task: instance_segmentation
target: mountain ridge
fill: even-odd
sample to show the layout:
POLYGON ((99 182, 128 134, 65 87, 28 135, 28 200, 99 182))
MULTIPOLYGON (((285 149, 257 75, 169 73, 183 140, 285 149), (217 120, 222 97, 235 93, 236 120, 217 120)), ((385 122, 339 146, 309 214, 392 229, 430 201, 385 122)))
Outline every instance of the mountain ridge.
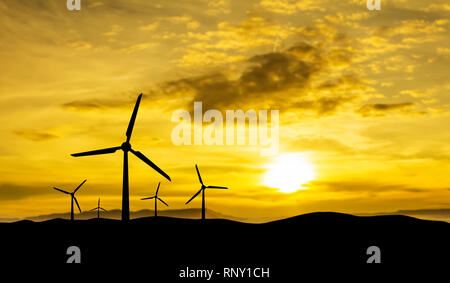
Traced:
MULTIPOLYGON (((420 219, 436 221, 444 221, 450 223, 450 209, 443 208, 441 209, 428 209, 406 210, 399 210, 392 212, 364 213, 355 213, 353 214, 344 212, 342 213, 358 216, 372 216, 395 215, 402 215, 409 216, 420 219)), ((216 219, 228 219, 241 222, 252 223, 265 223, 290 218, 296 216, 276 217, 258 217, 250 218, 238 217, 217 212, 210 209, 206 209, 206 217, 216 219)), ((196 219, 201 217, 201 208, 186 208, 188 209, 162 210, 158 210, 158 215, 179 218, 196 219)), ((68 219, 70 218, 70 212, 64 213, 56 213, 33 216, 21 218, 17 217, 8 217, 0 218, 0 223, 16 222, 23 220, 30 220, 36 222, 44 221, 55 218, 68 219)), ((130 212, 131 218, 135 218, 150 217, 154 215, 154 211, 150 209, 142 209, 144 210, 132 211, 130 212)), ((121 209, 114 209, 107 212, 100 212, 100 218, 121 219, 121 209)), ((80 214, 75 214, 75 219, 84 220, 98 217, 96 211, 85 211, 80 214)), ((309 214, 307 213, 302 213, 300 215, 309 214)))

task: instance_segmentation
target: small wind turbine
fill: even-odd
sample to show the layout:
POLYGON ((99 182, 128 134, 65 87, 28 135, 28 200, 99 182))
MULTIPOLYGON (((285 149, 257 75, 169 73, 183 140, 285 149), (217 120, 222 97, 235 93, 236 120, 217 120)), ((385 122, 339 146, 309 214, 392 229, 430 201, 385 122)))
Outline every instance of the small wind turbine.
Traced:
POLYGON ((123 181, 122 204, 122 221, 129 221, 129 188, 128 165, 128 152, 132 153, 155 170, 167 179, 171 181, 170 177, 156 165, 145 156, 145 155, 138 151, 133 150, 130 143, 130 140, 138 110, 142 96, 142 94, 140 94, 137 99, 126 133, 127 140, 120 146, 90 151, 80 153, 70 154, 75 157, 93 155, 107 154, 116 152, 117 150, 121 150, 124 152, 123 173, 123 181))
POLYGON ((159 182, 156 192, 156 194, 154 196, 150 197, 143 198, 140 200, 143 200, 154 199, 155 201, 154 200, 155 204, 154 202, 155 207, 154 209, 155 215, 153 216, 157 217, 157 200, 161 201, 161 202, 167 206, 168 206, 168 204, 164 202, 161 198, 158 197, 158 193, 160 186, 160 182, 159 182))
POLYGON ((203 182, 197 165, 195 165, 198 177, 202 188, 185 203, 187 204, 193 200, 201 191, 202 193, 202 219, 205 219, 205 190, 206 188, 217 189, 228 189, 227 187, 213 186, 205 186, 203 182))
POLYGON ((102 211, 107 212, 107 210, 106 210, 100 206, 100 197, 98 200, 98 205, 97 207, 90 210, 88 211, 93 211, 97 210, 97 217, 99 220, 100 216, 100 210, 104 210, 102 211))
POLYGON ((71 195, 71 221, 75 220, 74 219, 74 200, 81 214, 81 209, 77 200, 75 196, 75 194, 79 189, 87 180, 85 180, 71 193, 55 187, 53 187, 54 189, 63 193, 71 195))

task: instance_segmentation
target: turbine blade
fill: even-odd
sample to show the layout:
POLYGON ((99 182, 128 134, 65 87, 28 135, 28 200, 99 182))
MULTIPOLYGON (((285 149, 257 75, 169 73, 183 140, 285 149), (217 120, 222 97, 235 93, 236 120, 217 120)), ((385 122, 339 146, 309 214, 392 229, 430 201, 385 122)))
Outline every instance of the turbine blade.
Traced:
POLYGON ((185 203, 186 204, 187 204, 193 200, 203 189, 203 188, 199 190, 195 195, 190 198, 192 199, 188 199, 190 200, 185 203))
POLYGON ((138 96, 132 115, 126 132, 127 139, 127 143, 128 141, 129 143, 131 136, 134 126, 135 121, 140 103, 140 101, 142 97, 142 93, 138 96))
POLYGON ((98 207, 100 207, 100 197, 98 200, 98 207))
POLYGON ((102 211, 106 212, 108 211, 100 207, 99 209, 104 210, 102 211))
POLYGON ((160 181, 158 184, 157 190, 155 196, 159 195, 158 194, 158 193, 160 186, 160 181))
POLYGON ((88 211, 94 211, 98 209, 99 208, 94 208, 90 210, 88 211))
POLYGON ((73 196, 73 197, 80 212, 81 214, 81 209, 77 200, 75 196, 73 196))
POLYGON ((163 203, 167 206, 169 205, 162 200, 163 199, 158 198, 157 199, 163 203))
POLYGON ((170 181, 171 181, 170 177, 156 165, 151 161, 144 155, 140 152, 139 151, 135 151, 131 149, 131 152, 140 159, 146 163, 155 170, 163 176, 170 181))
POLYGON ((195 165, 199 180, 202 185, 204 185, 200 174, 199 171, 197 164, 195 165))
POLYGON ((84 156, 95 155, 106 154, 113 153, 122 147, 111 147, 113 148, 108 148, 96 150, 84 152, 72 154, 71 155, 75 157, 84 156))
POLYGON ((84 180, 74 191, 75 194, 77 191, 87 180, 84 180))
POLYGON ((53 187, 54 189, 61 192, 67 194, 71 194, 69 192, 59 189, 55 187, 53 187))
POLYGON ((142 200, 146 200, 155 198, 155 196, 150 197, 142 198, 140 199, 142 200))
POLYGON ((227 187, 215 186, 207 186, 207 188, 220 189, 229 189, 227 187))

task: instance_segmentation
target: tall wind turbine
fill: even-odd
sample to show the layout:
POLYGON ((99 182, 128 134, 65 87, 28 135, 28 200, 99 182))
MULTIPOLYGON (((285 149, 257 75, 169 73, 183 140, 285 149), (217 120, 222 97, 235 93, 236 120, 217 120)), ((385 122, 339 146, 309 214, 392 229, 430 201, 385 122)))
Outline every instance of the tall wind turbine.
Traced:
POLYGON ((154 201, 155 209, 154 207, 155 217, 157 217, 157 203, 158 199, 160 201, 167 206, 168 206, 168 204, 164 202, 161 198, 158 197, 158 193, 160 186, 160 182, 159 182, 156 192, 156 194, 154 196, 150 197, 143 198, 140 200, 145 200, 152 199, 156 200, 154 201))
POLYGON ((205 186, 203 182, 197 165, 195 165, 198 177, 201 185, 201 189, 189 199, 190 200, 185 203, 187 204, 193 200, 201 191, 202 195, 202 219, 205 219, 205 189, 209 188, 212 189, 228 189, 227 187, 213 186, 205 186))
POLYGON ((74 219, 74 200, 81 214, 81 209, 77 200, 75 196, 75 194, 79 189, 87 180, 85 180, 71 193, 55 187, 53 187, 54 189, 63 193, 71 195, 71 221, 75 220, 74 219))
POLYGON ((126 132, 127 139, 121 146, 102 149, 72 154, 74 157, 105 154, 113 153, 120 149, 124 152, 123 173, 123 180, 122 203, 122 221, 129 221, 129 188, 128 165, 128 152, 132 153, 155 170, 167 179, 171 181, 170 177, 156 165, 145 156, 145 155, 138 151, 133 150, 130 143, 130 140, 134 125, 140 102, 142 96, 142 92, 138 97, 126 132))
POLYGON ((107 210, 106 210, 100 206, 100 197, 98 200, 98 205, 97 207, 90 210, 88 211, 93 211, 97 210, 97 217, 99 220, 100 216, 100 210, 104 210, 102 211, 107 212, 107 210))

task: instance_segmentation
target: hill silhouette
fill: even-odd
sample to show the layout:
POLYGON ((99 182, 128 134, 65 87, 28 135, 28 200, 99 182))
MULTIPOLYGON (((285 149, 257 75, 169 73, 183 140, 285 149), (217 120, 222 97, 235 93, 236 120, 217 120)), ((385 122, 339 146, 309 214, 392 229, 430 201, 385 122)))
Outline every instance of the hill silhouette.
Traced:
MULTIPOLYGON (((388 212, 368 214, 356 214, 359 216, 370 216, 393 215, 403 215, 421 219, 439 221, 445 221, 450 223, 450 209, 419 209, 417 210, 401 210, 393 212, 388 212)), ((253 217, 249 218, 237 217, 220 213, 210 209, 206 209, 206 217, 209 219, 228 219, 241 222, 254 223, 264 223, 281 219, 283 217, 253 217)), ((170 209, 158 211, 160 216, 194 219, 197 219, 201 213, 201 208, 190 208, 188 209, 170 209)), ((66 219, 70 219, 70 212, 58 213, 44 215, 32 216, 21 219, 22 218, 0 218, 0 223, 5 222, 14 222, 26 219, 39 222, 57 218, 66 219)), ((137 211, 130 211, 130 215, 132 219, 154 216, 154 211, 150 209, 144 209, 137 211)), ((106 212, 101 212, 101 217, 109 219, 121 219, 121 209, 114 209, 106 212)), ((83 212, 75 215, 75 219, 80 220, 84 220, 94 218, 96 217, 96 211, 83 211, 83 212)))
POLYGON ((450 209, 422 209, 418 210, 399 210, 393 213, 381 213, 378 215, 389 215, 396 214, 409 216, 422 219, 434 220, 441 221, 445 221, 450 223, 450 209))
MULTIPOLYGON (((190 209, 181 209, 159 210, 158 211, 159 216, 182 218, 194 219, 198 218, 201 213, 201 209, 197 208, 192 208, 190 209)), ((59 213, 35 216, 24 218, 27 220, 31 220, 36 222, 40 222, 52 219, 60 218, 63 219, 70 219, 70 213, 68 212, 66 213, 59 213)), ((212 219, 222 218, 223 219, 229 219, 239 221, 243 221, 244 219, 223 214, 207 209, 206 214, 207 218, 212 219)), ((139 218, 150 217, 154 216, 154 210, 144 209, 145 210, 134 211, 130 211, 130 217, 133 219, 139 218)), ((121 214, 122 214, 120 209, 116 209, 105 212, 101 212, 101 218, 112 219, 121 219, 121 214)), ((91 219, 97 217, 97 211, 82 211, 84 212, 75 215, 75 219, 80 220, 84 220, 91 219)), ((12 219, 3 222, 14 222, 19 219, 12 219)))
POLYGON ((401 215, 364 217, 330 212, 320 212, 307 214, 263 224, 252 224, 222 219, 187 219, 168 217, 147 217, 134 219, 127 223, 112 219, 102 219, 76 220, 72 223, 64 219, 55 219, 39 222, 27 220, 11 223, 0 223, 0 229, 7 232, 0 235, 1 240, 2 260, 9 264, 22 264, 28 254, 39 258, 39 264, 63 264, 67 261, 66 249, 70 246, 79 246, 82 253, 82 263, 103 266, 138 266, 145 265, 148 272, 157 271, 162 272, 167 280, 177 280, 181 268, 209 268, 221 271, 225 267, 269 267, 272 274, 271 278, 276 282, 284 278, 291 278, 300 266, 325 265, 364 265, 369 257, 366 253, 368 246, 378 246, 381 250, 381 259, 384 264, 404 265, 413 264, 430 265, 444 265, 450 250, 448 239, 450 235, 450 224, 445 222, 423 220, 401 215))

